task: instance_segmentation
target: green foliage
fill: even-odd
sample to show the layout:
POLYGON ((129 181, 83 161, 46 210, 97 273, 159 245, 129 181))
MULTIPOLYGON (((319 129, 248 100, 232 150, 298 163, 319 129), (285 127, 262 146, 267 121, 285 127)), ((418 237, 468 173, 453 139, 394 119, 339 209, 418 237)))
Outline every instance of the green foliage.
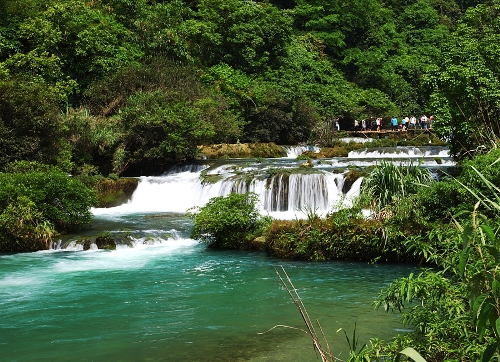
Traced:
POLYGON ((237 249, 243 247, 252 241, 256 237, 262 234, 263 230, 270 220, 266 217, 261 216, 257 208, 258 196, 252 193, 246 194, 239 194, 233 193, 225 197, 223 196, 212 198, 205 206, 195 208, 190 210, 187 215, 195 222, 191 234, 191 238, 197 239, 207 244, 211 247, 225 249, 237 249))
POLYGON ((431 94, 431 98, 436 114, 435 130, 450 139, 452 154, 461 158, 490 149, 495 139, 500 133, 498 120, 500 113, 500 109, 497 101, 500 90, 500 84, 498 76, 498 41, 500 34, 500 25, 497 14, 500 6, 497 1, 486 4, 481 4, 467 10, 448 42, 443 47, 442 53, 437 62, 424 77, 425 86, 431 94))
POLYGON ((481 193, 489 198, 493 197, 493 195, 485 180, 485 179, 495 185, 500 185, 500 149, 494 149, 486 154, 478 156, 471 160, 464 161, 462 165, 462 170, 458 180, 462 183, 473 189, 477 193, 481 193), (478 177, 477 170, 480 170, 481 177, 478 177))
POLYGON ((440 268, 435 270, 427 269, 418 274, 397 280, 381 293, 375 305, 403 311, 403 323, 417 327, 415 332, 398 338, 387 348, 393 350, 403 343, 419 349, 428 361, 440 361, 445 359, 490 361, 500 351, 498 323, 500 316, 500 295, 498 291, 498 267, 500 260, 500 249, 498 240, 500 207, 500 189, 486 178, 479 170, 472 168, 491 196, 486 196, 482 193, 475 193, 473 188, 464 184, 460 184, 478 200, 472 211, 459 212, 454 219, 454 227, 444 228, 429 233, 430 238, 438 241, 437 247, 431 247, 426 250, 432 260, 440 268), (481 204, 488 212, 489 218, 480 211, 481 204))
POLYGON ((403 238, 397 235, 387 238, 383 235, 383 222, 376 220, 369 220, 352 214, 352 210, 343 210, 333 213, 325 218, 318 217, 313 210, 306 210, 307 216, 306 220, 299 219, 290 221, 282 220, 274 220, 266 236, 267 248, 274 257, 302 260, 353 260, 395 262, 414 260, 413 256, 406 252, 401 246, 403 238))
POLYGON ((140 59, 143 53, 138 45, 133 42, 127 29, 111 15, 94 2, 87 4, 73 0, 51 0, 42 5, 35 2, 29 5, 31 11, 25 12, 26 4, 19 6, 7 6, 6 11, 8 16, 5 25, 9 32, 8 38, 12 41, 4 58, 0 60, 9 73, 18 77, 33 78, 38 77, 53 85, 61 87, 66 95, 72 95, 72 99, 94 79, 110 71, 114 71, 125 65, 140 59))
POLYGON ((73 162, 73 167, 78 168, 85 164, 91 164, 101 167, 101 173, 107 173, 111 171, 111 161, 123 138, 123 133, 119 119, 113 118, 93 117, 86 108, 74 109, 70 108, 63 117, 63 123, 66 129, 67 139, 72 148, 73 162))
POLYGON ((4 168, 7 164, 16 160, 29 160, 50 163, 56 163, 59 153, 63 148, 63 127, 59 111, 59 107, 62 97, 58 89, 38 79, 27 81, 20 79, 12 79, 0 83, 0 170, 4 168))
POLYGON ((368 0, 351 0, 341 3, 319 1, 265 2, 206 0, 185 3, 181 1, 103 0, 84 2, 73 0, 6 0, 0 4, 0 159, 2 165, 14 160, 27 159, 59 165, 69 172, 86 163, 96 165, 102 174, 156 172, 163 164, 154 165, 158 159, 175 160, 191 158, 200 143, 245 141, 290 144, 306 142, 332 146, 335 136, 331 121, 340 116, 342 130, 356 118, 428 113, 437 116, 433 127, 441 137, 450 140, 453 154, 460 157, 489 150, 498 142, 498 44, 498 2, 420 0, 407 2, 368 0), (139 122, 132 109, 157 91, 169 99, 152 103, 163 110, 152 111, 150 122, 171 113, 165 123, 181 128, 174 137, 155 137, 156 133, 136 128, 139 122), (144 143, 133 142, 131 134, 138 131, 144 143), (186 119, 181 126, 171 119, 186 119), (198 125, 200 130, 196 136, 191 135, 198 125))
POLYGON ((35 163, 19 162, 8 166, 8 172, 0 173, 0 236, 1 234, 0 249, 6 251, 19 251, 45 249, 49 247, 53 236, 58 232, 62 232, 79 230, 88 225, 92 216, 90 208, 96 201, 95 194, 79 181, 69 176, 64 172, 55 167, 35 163))
POLYGON ((203 96, 203 92, 197 71, 194 67, 177 62, 158 54, 157 56, 149 58, 141 64, 131 64, 117 71, 107 75, 94 81, 84 94, 84 101, 93 115, 112 116, 118 113, 120 109, 126 107, 128 98, 136 93, 149 92, 160 90, 174 93, 178 93, 181 98, 193 101, 203 96))
POLYGON ((196 53, 206 65, 211 66, 223 61, 233 67, 237 67, 245 71, 264 69, 268 67, 275 67, 285 58, 285 48, 291 33, 292 19, 288 14, 265 2, 251 2, 239 0, 202 0, 197 2, 197 9, 196 20, 189 20, 186 25, 191 28, 192 40, 197 46, 196 53))
POLYGON ((2 211, 0 215, 0 251, 31 251, 49 248, 53 237, 57 234, 52 225, 42 214, 35 204, 27 196, 20 196, 12 200, 2 211))
POLYGON ((430 221, 443 220, 450 220, 452 216, 473 203, 473 196, 462 186, 454 179, 448 178, 430 184, 429 187, 423 187, 418 189, 418 202, 424 210, 425 215, 430 221))
POLYGON ((198 103, 194 103, 181 99, 175 94, 159 91, 143 93, 137 93, 129 98, 127 107, 123 110, 122 121, 126 131, 125 140, 131 163, 148 162, 148 163, 172 161, 186 159, 191 159, 197 154, 197 145, 215 134, 214 127, 204 115, 203 110, 198 103))
POLYGON ((397 166, 391 162, 383 161, 375 167, 368 177, 363 181, 362 192, 366 193, 372 196, 378 207, 380 209, 406 196, 417 192, 418 188, 423 187, 432 181, 432 176, 429 170, 413 164, 406 166, 397 166))

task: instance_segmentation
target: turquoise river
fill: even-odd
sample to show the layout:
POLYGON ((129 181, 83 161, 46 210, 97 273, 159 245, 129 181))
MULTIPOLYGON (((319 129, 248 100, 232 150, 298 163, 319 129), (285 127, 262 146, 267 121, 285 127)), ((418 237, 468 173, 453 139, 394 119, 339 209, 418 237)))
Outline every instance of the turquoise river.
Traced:
MULTIPOLYGON (((215 251, 189 238, 191 223, 184 215, 188 207, 204 205, 210 197, 236 192, 254 191, 261 196, 262 212, 281 218, 295 218, 302 207, 326 213, 341 202, 347 202, 359 193, 360 180, 347 189, 343 181, 347 167, 369 166, 379 159, 379 151, 360 151, 347 158, 317 161, 315 174, 291 176, 287 179, 276 177, 266 182, 257 173, 266 173, 266 167, 297 167, 300 162, 293 155, 270 164, 249 161, 182 168, 158 177, 143 177, 129 204, 110 209, 95 209, 91 229, 73 237, 94 236, 103 231, 110 232, 114 238, 133 240, 131 245, 119 245, 115 251, 91 250, 83 251, 81 246, 67 241, 54 250, 31 253, 0 255, 0 361, 7 361, 264 361, 319 361, 308 336, 300 329, 304 328, 302 318, 276 275, 276 268, 284 267, 298 290, 312 319, 319 319, 334 355, 346 358, 348 347, 342 328, 351 337, 354 327, 363 344, 371 338, 387 339, 409 330, 399 322, 399 316, 372 308, 372 302, 380 291, 396 278, 408 275, 416 266, 341 262, 300 262, 275 259, 262 252, 234 251, 215 251), (211 174, 219 180, 214 184, 202 183, 199 178, 211 174), (242 172, 252 172, 255 178, 251 183, 243 182, 242 172)), ((432 168, 452 164, 445 149, 427 147, 386 150, 383 156, 398 162, 419 159, 422 166, 432 168)))
POLYGON ((146 214, 94 219, 94 229, 121 230, 124 225, 144 234, 175 233, 174 237, 160 243, 138 243, 135 247, 121 246, 115 251, 94 251, 60 250, 0 256, 0 354, 2 361, 313 361, 317 359, 307 335, 299 330, 281 327, 260 335, 277 324, 303 328, 301 316, 279 281, 275 269, 282 265, 287 271, 303 299, 311 318, 320 320, 335 355, 345 356, 348 349, 344 334, 336 331, 343 327, 350 337, 355 326, 363 342, 373 337, 387 339, 404 329, 397 316, 373 309, 371 303, 378 292, 396 277, 407 275, 414 267, 401 265, 372 265, 365 263, 337 262, 294 262, 274 259, 261 252, 213 251, 187 237, 190 225, 182 216, 173 214, 151 215, 146 214))

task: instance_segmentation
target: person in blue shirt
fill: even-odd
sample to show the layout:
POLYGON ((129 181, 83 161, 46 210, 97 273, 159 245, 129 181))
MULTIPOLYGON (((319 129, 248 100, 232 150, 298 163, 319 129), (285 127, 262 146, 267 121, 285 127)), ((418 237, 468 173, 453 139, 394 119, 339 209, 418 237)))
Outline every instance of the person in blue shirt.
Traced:
POLYGON ((395 131, 397 130, 398 122, 397 118, 394 116, 392 119, 392 130, 395 131))

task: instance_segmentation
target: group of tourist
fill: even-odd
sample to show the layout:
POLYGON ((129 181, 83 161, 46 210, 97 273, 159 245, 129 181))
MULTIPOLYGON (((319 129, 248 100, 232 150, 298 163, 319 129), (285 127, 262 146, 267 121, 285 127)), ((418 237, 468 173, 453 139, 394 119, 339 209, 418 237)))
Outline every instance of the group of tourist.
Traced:
MULTIPOLYGON (((432 124, 434 120, 434 116, 427 117, 424 113, 418 120, 415 116, 407 117, 409 116, 403 117, 399 120, 396 116, 393 116, 391 120, 391 128, 394 132, 400 130, 405 131, 409 129, 417 129, 426 130, 432 128, 432 124)), ((382 129, 383 119, 370 117, 369 119, 362 119, 360 123, 358 119, 354 119, 354 131, 379 131, 382 129)))

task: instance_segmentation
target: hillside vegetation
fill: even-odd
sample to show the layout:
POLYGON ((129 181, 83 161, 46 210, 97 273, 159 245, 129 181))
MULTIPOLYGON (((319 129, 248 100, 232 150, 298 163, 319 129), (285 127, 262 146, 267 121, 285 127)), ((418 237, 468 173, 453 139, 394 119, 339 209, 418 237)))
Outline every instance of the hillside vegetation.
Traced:
POLYGON ((333 129, 333 120, 339 118, 341 129, 349 129, 356 118, 383 117, 388 127, 391 116, 435 115, 434 132, 450 141, 453 154, 459 157, 468 157, 489 146, 489 137, 499 132, 498 73, 500 57, 499 1, 438 0, 256 1, 234 0, 159 1, 151 0, 3 0, 0 5, 0 168, 15 160, 27 160, 56 165, 73 174, 85 172, 137 175, 163 172, 168 163, 193 159, 202 144, 273 142, 277 144, 318 143, 324 146, 331 140, 322 137, 333 129))

